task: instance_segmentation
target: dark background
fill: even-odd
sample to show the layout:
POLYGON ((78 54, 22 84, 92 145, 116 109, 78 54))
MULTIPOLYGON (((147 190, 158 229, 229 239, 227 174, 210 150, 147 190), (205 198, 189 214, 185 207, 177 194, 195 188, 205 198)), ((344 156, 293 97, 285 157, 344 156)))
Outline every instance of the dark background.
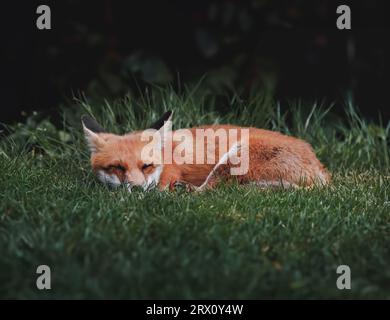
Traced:
POLYGON ((2 4, 1 77, 1 113, 0 122, 9 123, 20 121, 33 110, 38 110, 57 118, 60 104, 81 93, 106 98, 120 97, 129 91, 136 95, 151 83, 173 86, 177 90, 184 84, 195 84, 204 76, 201 86, 214 94, 224 96, 237 91, 244 98, 257 91, 268 90, 282 103, 296 98, 311 101, 325 99, 329 102, 336 102, 335 112, 340 111, 347 96, 351 98, 367 118, 377 119, 380 112, 384 121, 390 120, 390 114, 385 97, 385 42, 387 37, 385 1, 265 0, 241 1, 201 1, 197 0, 175 1, 132 1, 110 0, 78 1, 67 0, 51 1, 17 1, 2 4), (52 30, 39 31, 36 27, 36 9, 39 4, 49 4, 52 15, 52 30), (337 30, 336 25, 336 7, 341 4, 349 4, 352 12, 352 30, 337 30))

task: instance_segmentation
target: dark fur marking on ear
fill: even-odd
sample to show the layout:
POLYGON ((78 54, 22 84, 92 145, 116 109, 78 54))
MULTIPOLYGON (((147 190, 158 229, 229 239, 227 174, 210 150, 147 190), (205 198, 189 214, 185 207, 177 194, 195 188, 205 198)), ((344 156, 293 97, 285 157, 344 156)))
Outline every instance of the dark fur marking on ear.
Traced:
POLYGON ((168 120, 172 113, 172 111, 166 111, 163 116, 157 121, 153 123, 150 127, 150 129, 154 129, 159 130, 164 124, 164 122, 168 120))
POLYGON ((85 127, 95 133, 101 133, 106 132, 103 127, 98 124, 95 119, 94 119, 88 115, 82 115, 81 118, 81 120, 85 127))

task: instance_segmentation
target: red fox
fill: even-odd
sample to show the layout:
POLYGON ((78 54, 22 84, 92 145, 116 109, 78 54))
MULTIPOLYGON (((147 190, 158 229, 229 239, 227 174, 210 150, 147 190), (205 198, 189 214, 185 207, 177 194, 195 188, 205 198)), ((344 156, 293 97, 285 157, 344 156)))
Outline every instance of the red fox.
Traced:
POLYGON ((82 116, 82 122, 85 136, 89 146, 93 171, 102 182, 114 186, 126 185, 130 191, 135 185, 147 190, 155 186, 162 190, 168 188, 172 190, 178 184, 184 184, 191 189, 202 190, 215 187, 219 182, 236 180, 240 184, 252 183, 262 187, 310 187, 314 185, 327 185, 332 178, 329 173, 317 158, 311 146, 303 140, 272 131, 250 127, 250 128, 228 125, 213 125, 173 131, 170 129, 172 112, 168 111, 147 131, 137 131, 121 135, 109 134, 90 116, 82 116))

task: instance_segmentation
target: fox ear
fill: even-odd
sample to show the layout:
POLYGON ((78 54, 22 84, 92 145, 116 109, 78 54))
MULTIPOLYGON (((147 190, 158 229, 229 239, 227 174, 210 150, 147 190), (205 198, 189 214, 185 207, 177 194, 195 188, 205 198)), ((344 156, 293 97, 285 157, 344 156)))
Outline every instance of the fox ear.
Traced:
POLYGON ((155 130, 155 134, 160 136, 159 137, 157 146, 158 149, 162 149, 168 140, 172 130, 172 116, 173 112, 171 111, 167 111, 159 120, 154 123, 150 129, 155 130))
POLYGON ((98 123, 97 123, 95 119, 94 119, 88 115, 83 115, 82 114, 81 119, 83 126, 95 133, 101 133, 106 132, 102 126, 98 123))
POLYGON ((154 129, 159 130, 168 122, 171 122, 172 117, 173 113, 170 109, 169 111, 165 112, 163 116, 160 119, 153 123, 150 127, 150 129, 154 129))
POLYGON ((85 115, 81 117, 81 119, 85 136, 86 139, 91 153, 95 153, 103 146, 105 142, 104 139, 98 134, 104 132, 104 129, 92 118, 89 116, 85 115))

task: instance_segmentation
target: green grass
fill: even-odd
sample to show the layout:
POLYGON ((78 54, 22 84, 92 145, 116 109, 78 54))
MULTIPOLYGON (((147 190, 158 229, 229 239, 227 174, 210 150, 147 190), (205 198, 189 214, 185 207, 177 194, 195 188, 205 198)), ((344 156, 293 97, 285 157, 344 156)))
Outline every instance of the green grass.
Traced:
POLYGON ((294 103, 288 114, 266 94, 255 95, 247 103, 236 96, 226 100, 223 106, 210 95, 188 90, 180 94, 156 88, 139 99, 129 98, 115 102, 78 101, 65 112, 63 128, 57 129, 46 119, 34 114, 25 124, 10 128, 11 133, 0 143, 0 298, 286 298, 390 298, 390 202, 389 125, 375 125, 360 118, 351 103, 346 103, 344 120, 334 115, 325 104, 294 103), (328 188, 309 190, 259 190, 254 187, 231 185, 198 194, 178 190, 172 193, 155 191, 129 193, 123 189, 110 190, 96 181, 91 172, 79 122, 80 113, 89 111, 108 128, 118 133, 144 127, 166 109, 175 109, 174 127, 178 128, 202 123, 227 122, 268 128, 299 136, 311 142, 320 158, 334 174, 333 184, 328 188), (52 290, 40 291, 35 286, 37 265, 50 265, 52 273, 52 290), (336 286, 336 267, 343 264, 350 265, 352 276, 352 290, 338 290, 336 286))

